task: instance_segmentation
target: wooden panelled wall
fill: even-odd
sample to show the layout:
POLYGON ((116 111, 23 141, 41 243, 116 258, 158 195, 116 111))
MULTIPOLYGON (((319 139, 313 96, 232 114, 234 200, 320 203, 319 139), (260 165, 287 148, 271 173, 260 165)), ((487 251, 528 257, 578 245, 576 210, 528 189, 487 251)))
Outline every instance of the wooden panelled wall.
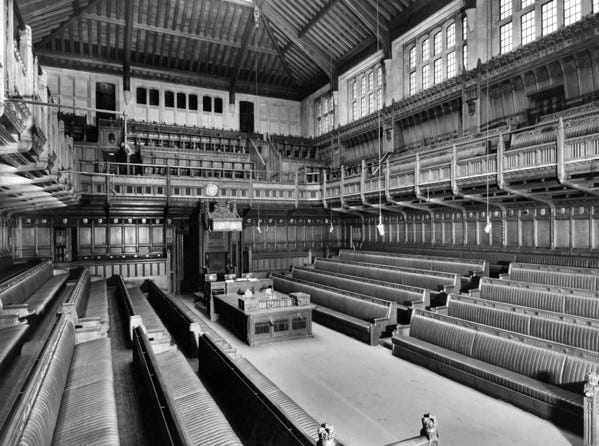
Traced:
POLYGON ((465 221, 462 214, 453 211, 435 212, 433 220, 428 214, 407 214, 407 220, 398 215, 384 215, 385 235, 381 238, 376 229, 378 217, 365 217, 363 226, 360 218, 345 219, 342 224, 349 227, 343 231, 351 234, 353 244, 358 246, 360 242, 385 242, 403 244, 438 244, 447 245, 490 246, 512 248, 551 248, 590 250, 599 249, 599 205, 586 203, 578 206, 556 206, 555 216, 551 216, 548 208, 525 207, 508 209, 505 217, 497 210, 490 210, 492 227, 490 234, 484 232, 487 217, 485 210, 477 210, 467 211, 465 221))
POLYGON ((24 217, 19 219, 16 229, 16 258, 44 257, 53 258, 56 254, 55 249, 57 244, 66 243, 71 254, 63 260, 85 260, 97 257, 125 256, 129 257, 162 256, 166 251, 165 240, 164 236, 166 231, 166 244, 172 244, 173 236, 172 220, 168 219, 165 229, 164 218, 131 218, 113 217, 109 218, 101 217, 88 218, 62 217, 24 217), (57 241, 56 236, 63 230, 67 241, 57 241))
POLYGON ((300 250, 315 247, 336 246, 345 241, 342 237, 339 217, 333 217, 333 232, 330 232, 331 222, 330 217, 290 216, 265 216, 245 217, 243 224, 243 237, 245 248, 250 247, 256 252, 267 250, 300 250), (261 233, 257 229, 259 219, 260 223, 261 233))

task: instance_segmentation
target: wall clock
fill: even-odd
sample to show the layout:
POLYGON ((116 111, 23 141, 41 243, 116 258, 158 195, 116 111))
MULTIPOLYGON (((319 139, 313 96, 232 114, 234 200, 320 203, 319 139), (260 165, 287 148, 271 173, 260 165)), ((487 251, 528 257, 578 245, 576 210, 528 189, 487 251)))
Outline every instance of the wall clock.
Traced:
POLYGON ((205 188, 205 195, 208 196, 213 197, 217 195, 218 193, 218 185, 217 185, 213 183, 209 183, 205 188))

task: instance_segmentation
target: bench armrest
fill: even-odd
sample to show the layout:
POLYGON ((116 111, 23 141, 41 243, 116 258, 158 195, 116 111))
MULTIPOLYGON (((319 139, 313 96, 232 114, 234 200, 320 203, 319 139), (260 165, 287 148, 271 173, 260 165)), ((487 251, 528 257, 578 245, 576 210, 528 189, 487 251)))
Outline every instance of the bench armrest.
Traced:
POLYGON ((447 315, 448 313, 448 306, 441 306, 437 307, 432 307, 431 306, 430 311, 435 313, 447 315))

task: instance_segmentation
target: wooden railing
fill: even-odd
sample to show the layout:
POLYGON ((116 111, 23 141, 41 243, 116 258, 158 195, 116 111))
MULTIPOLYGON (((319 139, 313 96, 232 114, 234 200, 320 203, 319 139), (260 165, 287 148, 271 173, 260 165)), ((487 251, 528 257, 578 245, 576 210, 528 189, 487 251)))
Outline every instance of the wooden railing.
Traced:
POLYGON ((449 182, 476 184, 496 184, 499 171, 509 179, 509 175, 525 176, 531 179, 557 177, 560 164, 568 171, 579 173, 594 170, 592 162, 599 159, 599 130, 585 123, 589 118, 588 113, 581 117, 575 114, 562 121, 554 121, 507 134, 490 134, 484 145, 477 139, 470 144, 462 142, 459 147, 449 146, 442 151, 435 147, 434 152, 421 154, 418 163, 415 155, 396 155, 383 164, 380 173, 371 167, 361 166, 342 167, 338 170, 327 172, 326 178, 320 173, 275 174, 255 169, 239 169, 234 162, 230 168, 196 167, 142 164, 95 163, 81 163, 81 171, 85 172, 82 185, 84 193, 105 195, 109 192, 119 197, 138 196, 149 196, 175 198, 197 198, 203 195, 203 188, 207 182, 217 182, 221 188, 221 196, 244 200, 286 201, 294 203, 327 200, 343 203, 347 198, 358 199, 364 194, 410 192, 418 186, 449 189, 449 182), (514 150, 504 146, 504 141, 525 141, 528 145, 514 150), (567 138, 568 134, 583 132, 586 128, 597 133, 567 138), (501 145, 504 149, 485 154, 485 147, 497 147, 501 145))

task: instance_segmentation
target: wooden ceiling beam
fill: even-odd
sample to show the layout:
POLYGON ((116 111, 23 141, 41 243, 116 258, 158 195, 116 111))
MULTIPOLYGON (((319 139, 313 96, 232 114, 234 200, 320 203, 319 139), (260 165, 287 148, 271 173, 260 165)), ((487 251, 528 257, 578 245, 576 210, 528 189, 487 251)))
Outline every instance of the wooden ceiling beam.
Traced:
POLYGON ((235 89, 237 81, 239 74, 242 57, 247 49, 249 42, 251 33, 253 27, 255 27, 253 14, 249 12, 242 38, 242 47, 238 50, 236 59, 235 60, 233 68, 233 73, 231 77, 229 89, 229 103, 234 105, 235 101, 235 89))
MULTIPOLYGON (((132 63, 131 68, 132 76, 136 78, 149 79, 180 84, 196 86, 226 91, 229 86, 229 79, 218 76, 213 76, 204 72, 198 73, 175 69, 168 69, 132 63)), ((37 54, 42 65, 91 72, 99 72, 120 75, 123 66, 117 61, 101 57, 87 58, 67 53, 60 53, 47 50, 39 50, 37 54)), ((298 90, 281 85, 269 85, 259 84, 260 92, 266 92, 265 96, 296 100, 302 99, 298 90)), ((239 79, 237 83, 237 91, 250 94, 255 93, 255 82, 239 79)))
POLYGON ((128 91, 131 95, 131 87, 130 83, 131 73, 130 66, 131 68, 131 52, 133 31, 134 11, 134 0, 125 0, 125 23, 123 57, 123 88, 124 92, 128 91))
POLYGON ((284 52, 282 48, 281 49, 275 39, 274 34, 270 26, 269 20, 265 18, 263 21, 265 29, 273 45, 277 51, 280 60, 293 86, 298 86, 292 71, 289 66, 284 56, 284 52))
POLYGON ((337 0, 328 0, 327 4, 323 8, 319 10, 317 14, 313 17, 299 30, 298 34, 298 38, 300 38, 313 26, 333 7, 337 0))
POLYGON ((43 38, 39 44, 41 48, 47 42, 59 36, 64 30, 81 17, 82 14, 89 12, 93 9, 96 5, 105 0, 91 0, 87 7, 82 10, 80 9, 77 11, 68 19, 56 29, 50 33, 47 37, 43 38))
POLYGON ((354 16, 367 27, 371 34, 375 36, 379 42, 383 51, 384 57, 386 59, 390 57, 391 53, 391 38, 387 22, 383 20, 379 16, 379 25, 377 30, 376 16, 374 22, 372 19, 364 9, 360 1, 352 0, 344 0, 345 4, 354 16))
MULTIPOLYGON (((132 25, 134 29, 143 30, 149 32, 177 37, 185 38, 198 41, 203 42, 232 47, 239 48, 243 47, 243 42, 235 42, 222 40, 206 36, 175 30, 169 28, 157 27, 136 22, 132 25)), ((99 23, 104 23, 119 26, 125 26, 125 21, 95 14, 83 14, 83 17, 89 19, 97 21, 99 23)), ((277 54, 277 52, 273 49, 248 45, 247 49, 256 52, 271 54, 277 54)))
POLYGON ((296 33, 286 25, 281 17, 270 6, 266 0, 256 0, 256 5, 260 11, 270 22, 290 40, 321 70, 326 74, 328 79, 332 80, 333 76, 328 57, 318 48, 309 42, 303 37, 298 37, 296 33))

